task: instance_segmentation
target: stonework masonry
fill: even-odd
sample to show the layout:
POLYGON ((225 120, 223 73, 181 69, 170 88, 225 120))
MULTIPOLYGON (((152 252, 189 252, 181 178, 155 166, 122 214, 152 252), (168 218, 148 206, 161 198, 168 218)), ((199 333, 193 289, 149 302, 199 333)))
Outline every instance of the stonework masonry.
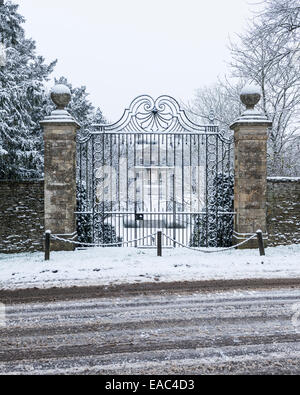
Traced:
POLYGON ((14 181, 0 181, 0 253, 15 253, 41 251, 43 250, 44 218, 44 180, 14 181))
POLYGON ((295 243, 300 243, 300 178, 268 178, 267 187, 267 223, 269 238, 268 246, 287 245, 295 243))
MULTIPOLYGON (((31 180, 29 181, 0 181, 0 253, 14 253, 43 251, 44 224, 44 180, 31 180)), ((267 183, 267 201, 266 205, 267 215, 267 229, 269 236, 268 246, 287 245, 295 243, 300 243, 300 178, 268 178, 267 183)))
MULTIPOLYGON (((67 123, 56 124, 43 122, 44 131, 45 151, 45 224, 46 230, 50 230, 55 234, 73 234, 76 230, 76 215, 75 217, 76 206, 76 128, 73 124, 67 123)), ((53 242, 52 245, 53 250, 74 250, 74 245, 65 243, 53 242)))
MULTIPOLYGON (((43 128, 45 149, 44 160, 45 186, 45 228, 56 235, 69 237, 76 236, 76 134, 77 130, 80 126, 65 109, 71 100, 71 93, 68 87, 61 85, 56 85, 51 92, 51 97, 57 108, 41 122, 43 128)), ((74 244, 57 241, 52 241, 52 250, 57 251, 70 251, 74 250, 74 244)))
MULTIPOLYGON (((267 158, 267 131, 268 123, 261 122, 260 124, 255 124, 245 123, 237 123, 234 125, 235 135, 235 191, 234 202, 236 215, 235 222, 235 231, 239 234, 250 234, 255 232, 260 229, 264 234, 267 232, 266 217, 267 166, 266 162, 267 158)), ((253 248, 257 248, 255 239, 251 244, 253 248)), ((244 248, 249 248, 249 243, 244 248)))

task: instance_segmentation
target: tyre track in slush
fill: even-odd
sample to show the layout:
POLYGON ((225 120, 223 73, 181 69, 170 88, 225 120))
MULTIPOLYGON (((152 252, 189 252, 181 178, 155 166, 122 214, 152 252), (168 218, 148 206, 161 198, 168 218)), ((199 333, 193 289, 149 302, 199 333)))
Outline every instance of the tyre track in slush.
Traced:
POLYGON ((6 306, 6 328, 0 328, 0 374, 211 374, 267 374, 272 373, 300 374, 300 321, 298 328, 292 320, 295 311, 293 307, 300 302, 300 289, 278 289, 264 291, 238 291, 234 292, 151 295, 146 295, 11 305, 6 306))

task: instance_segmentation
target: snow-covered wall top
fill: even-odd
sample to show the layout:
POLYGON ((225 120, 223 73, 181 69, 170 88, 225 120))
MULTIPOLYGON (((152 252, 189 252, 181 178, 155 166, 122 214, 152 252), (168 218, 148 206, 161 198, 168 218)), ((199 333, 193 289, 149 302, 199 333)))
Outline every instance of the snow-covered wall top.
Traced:
POLYGON ((268 177, 268 182, 300 182, 300 177, 268 177))

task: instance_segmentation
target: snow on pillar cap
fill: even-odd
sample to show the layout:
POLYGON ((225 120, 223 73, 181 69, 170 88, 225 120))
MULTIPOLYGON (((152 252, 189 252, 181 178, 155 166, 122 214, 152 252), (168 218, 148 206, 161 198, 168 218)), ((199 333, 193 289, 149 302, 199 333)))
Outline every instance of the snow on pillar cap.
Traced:
POLYGON ((75 124, 76 128, 80 128, 80 124, 71 116, 65 108, 67 107, 70 102, 71 98, 71 93, 70 89, 66 86, 62 84, 56 84, 51 90, 50 96, 52 100, 57 107, 56 110, 52 111, 51 115, 45 117, 43 121, 39 122, 43 125, 51 123, 69 123, 75 124))
POLYGON ((255 109, 255 107, 260 101, 262 96, 262 92, 261 87, 254 83, 249 83, 245 85, 240 94, 240 98, 242 102, 246 107, 246 109, 240 117, 234 121, 230 127, 231 130, 235 130, 239 124, 245 124, 254 124, 253 123, 262 125, 268 127, 272 127, 272 122, 268 119, 267 115, 261 113, 260 110, 255 109))
POLYGON ((251 83, 252 84, 247 84, 242 90, 240 96, 242 103, 246 106, 247 110, 254 110, 255 107, 259 102, 261 98, 262 94, 261 89, 258 85, 251 83))
POLYGON ((71 98, 71 91, 66 85, 58 84, 51 89, 51 98, 54 103, 57 107, 58 110, 63 110, 67 107, 70 102, 71 98))

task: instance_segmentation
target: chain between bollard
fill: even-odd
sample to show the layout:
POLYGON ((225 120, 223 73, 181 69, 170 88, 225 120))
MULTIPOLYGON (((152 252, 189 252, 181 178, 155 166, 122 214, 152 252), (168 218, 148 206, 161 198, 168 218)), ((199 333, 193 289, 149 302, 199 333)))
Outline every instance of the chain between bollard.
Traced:
MULTIPOLYGON (((224 252, 235 249, 242 246, 246 244, 250 241, 257 237, 257 233, 254 233, 252 236, 240 243, 231 247, 226 248, 212 251, 206 250, 201 249, 188 246, 181 243, 170 237, 164 233, 162 234, 169 240, 178 245, 182 247, 190 250, 199 252, 207 254, 217 253, 224 252)), ((261 238, 262 237, 262 233, 260 230, 261 234, 261 238)))
POLYGON ((168 240, 172 241, 174 244, 193 251, 209 254, 223 252, 235 249, 246 244, 250 241, 257 237, 260 254, 261 256, 265 256, 265 253, 263 237, 263 233, 260 229, 254 234, 252 234, 249 238, 238 244, 227 248, 215 250, 213 251, 205 250, 188 246, 181 243, 162 232, 160 229, 158 232, 141 238, 125 242, 119 242, 108 244, 103 244, 89 243, 79 242, 74 240, 75 236, 70 239, 65 239, 56 235, 52 235, 50 231, 45 232, 45 259, 46 261, 50 260, 50 249, 51 239, 67 243, 88 247, 109 247, 118 246, 118 247, 135 243, 149 238, 153 239, 156 235, 157 255, 158 257, 162 257, 162 249, 163 251, 162 242, 162 238, 163 236, 168 240))
POLYGON ((56 235, 51 235, 51 238, 54 240, 63 242, 75 245, 86 247, 120 247, 120 246, 132 244, 144 240, 151 238, 155 239, 156 233, 153 233, 153 234, 137 239, 132 240, 124 242, 118 241, 120 242, 106 244, 92 243, 80 242, 70 239, 65 239, 56 235))

